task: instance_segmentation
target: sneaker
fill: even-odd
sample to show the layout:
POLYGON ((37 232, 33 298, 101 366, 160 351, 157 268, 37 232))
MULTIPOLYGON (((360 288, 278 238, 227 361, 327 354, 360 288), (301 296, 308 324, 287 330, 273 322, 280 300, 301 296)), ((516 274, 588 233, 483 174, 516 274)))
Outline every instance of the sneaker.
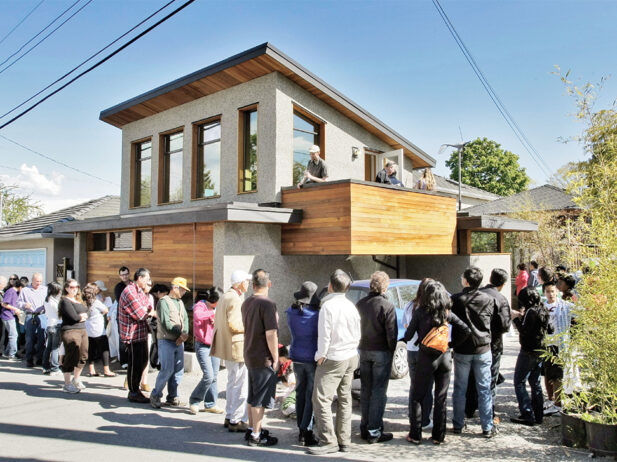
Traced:
POLYGON ((543 411, 543 415, 545 416, 548 416, 553 415, 559 413, 560 409, 560 408, 553 404, 552 405, 547 408, 546 407, 543 411))
POLYGON ((235 424, 230 422, 228 425, 228 431, 231 432, 245 432, 248 428, 248 424, 242 421, 240 421, 236 423, 235 424))
POLYGON ((453 427, 451 430, 453 434, 462 434, 463 428, 459 428, 453 427))
POLYGON ((522 417, 524 416, 520 415, 516 417, 511 417, 510 420, 512 423, 524 425, 528 426, 532 426, 536 425, 534 419, 530 418, 522 417))
POLYGON ((189 412, 194 415, 198 414, 199 410, 199 406, 196 404, 191 404, 189 407, 189 412))
POLYGON ((433 422, 431 419, 428 424, 422 427, 422 430, 425 431, 432 430, 433 428, 433 422))
POLYGON ((87 388, 80 380, 73 378, 71 382, 72 384, 81 390, 83 390, 87 388))
POLYGON ((549 408, 554 405, 554 402, 550 400, 546 400, 543 404, 543 409, 545 410, 549 408))
POLYGON ((339 445, 339 452, 347 453, 351 451, 351 449, 349 445, 339 445))
POLYGON ((488 439, 492 438, 497 435, 498 431, 496 427, 494 426, 489 430, 483 430, 482 435, 483 437, 488 439))
POLYGON ((161 403, 160 396, 157 396, 151 395, 149 400, 153 408, 160 409, 161 407, 161 403))
POLYGON ((80 392, 81 390, 72 383, 68 383, 70 384, 65 384, 63 387, 63 391, 68 393, 75 394, 80 392))
MULTIPOLYGON (((273 446, 278 443, 278 439, 275 437, 269 435, 265 436, 262 434, 260 434, 260 438, 255 439, 252 435, 247 442, 248 446, 255 446, 264 447, 273 446)), ((338 451, 338 446, 336 446, 336 450, 338 451)))
POLYGON ((367 439, 368 444, 372 444, 385 442, 389 441, 393 439, 393 434, 391 433, 382 432, 380 436, 375 437, 371 436, 369 436, 368 441, 367 439))
POLYGON ((308 454, 315 455, 321 455, 339 452, 341 447, 337 444, 330 444, 328 445, 321 445, 313 447, 311 447, 307 450, 308 454))
POLYGON ((213 406, 213 407, 201 409, 201 412, 204 412, 216 414, 223 414, 225 411, 220 408, 216 406, 213 406))
MULTIPOLYGON (((247 428, 246 432, 245 430, 244 440, 247 441, 251 438, 252 433, 252 429, 251 428, 247 428)), ((269 431, 266 429, 262 428, 260 433, 261 437, 267 436, 269 435, 269 431)))
POLYGON ((44 374, 42 375, 51 375, 51 370, 49 369, 44 369, 42 373, 44 374))
POLYGON ((181 401, 179 397, 175 397, 172 399, 167 399, 165 402, 166 405, 174 407, 185 407, 186 405, 186 403, 181 401))

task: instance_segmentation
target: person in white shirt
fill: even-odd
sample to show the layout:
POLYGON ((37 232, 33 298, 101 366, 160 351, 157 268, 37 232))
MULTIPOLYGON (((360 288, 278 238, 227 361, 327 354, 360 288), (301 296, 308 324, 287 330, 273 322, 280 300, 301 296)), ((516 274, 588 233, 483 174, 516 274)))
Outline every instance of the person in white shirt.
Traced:
POLYGON ((96 283, 88 283, 83 290, 83 297, 88 310, 88 317, 85 323, 89 344, 88 354, 89 376, 99 376, 94 365, 95 361, 101 360, 103 364, 103 375, 106 377, 114 377, 117 375, 111 371, 109 367, 110 362, 109 345, 106 333, 104 316, 108 313, 108 309, 102 301, 96 298, 100 291, 96 283))
POLYGON ((319 446, 309 448, 308 453, 318 455, 339 452, 348 452, 350 447, 352 405, 351 388, 354 370, 358 367, 358 347, 361 335, 360 316, 355 306, 345 295, 351 282, 350 277, 343 271, 338 269, 332 273, 328 287, 328 294, 322 301, 318 324, 318 340, 315 358, 317 363, 312 400, 314 412, 315 424, 319 441, 319 446), (337 393, 336 429, 333 425, 331 409, 334 393, 337 393))
POLYGON ((60 374, 59 355, 61 340, 60 330, 62 322, 58 315, 58 304, 61 296, 62 286, 56 282, 50 282, 47 286, 47 296, 43 305, 45 314, 47 318, 46 337, 45 349, 44 349, 42 362, 43 370, 43 374, 48 375, 55 375, 60 374))

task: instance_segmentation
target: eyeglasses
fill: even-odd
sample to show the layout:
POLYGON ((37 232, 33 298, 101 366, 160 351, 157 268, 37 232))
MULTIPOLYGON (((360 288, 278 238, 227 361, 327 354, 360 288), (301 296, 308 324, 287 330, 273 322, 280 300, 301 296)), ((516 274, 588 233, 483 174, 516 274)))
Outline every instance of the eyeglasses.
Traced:
POLYGON ((18 278, 14 278, 12 277, 8 279, 11 281, 16 280, 18 280, 18 278))
POLYGON ((130 273, 126 272, 128 273, 120 273, 120 276, 129 276, 130 273))
POLYGON ((78 285, 69 285, 69 289, 78 289, 81 287, 78 285))

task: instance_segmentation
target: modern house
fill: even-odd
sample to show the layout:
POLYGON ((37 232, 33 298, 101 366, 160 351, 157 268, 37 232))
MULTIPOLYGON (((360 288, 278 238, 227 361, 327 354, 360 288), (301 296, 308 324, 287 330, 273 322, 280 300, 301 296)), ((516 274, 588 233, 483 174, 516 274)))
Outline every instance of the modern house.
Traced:
POLYGON ((178 275, 187 277, 193 290, 214 284, 227 289, 232 270, 266 268, 272 275, 271 295, 282 310, 292 301, 292 293, 307 279, 326 286, 329 274, 336 268, 346 269, 356 279, 367 277, 380 267, 399 277, 440 277, 451 290, 458 290, 460 272, 471 263, 490 269, 495 266, 510 268, 509 254, 472 255, 467 242, 472 232, 489 232, 501 237, 506 230, 530 230, 534 225, 507 219, 478 217, 459 225, 454 195, 377 184, 372 181, 386 159, 396 160, 403 183, 413 186, 413 170, 436 165, 431 156, 267 42, 100 112, 103 121, 122 129, 122 184, 120 213, 115 216, 54 225, 55 232, 75 232, 75 266, 80 281, 101 279, 110 287, 117 281, 117 269, 124 264, 132 270, 142 266, 149 268, 155 281, 166 282, 178 275), (309 157, 308 147, 317 143, 328 166, 329 181, 295 188, 309 157))

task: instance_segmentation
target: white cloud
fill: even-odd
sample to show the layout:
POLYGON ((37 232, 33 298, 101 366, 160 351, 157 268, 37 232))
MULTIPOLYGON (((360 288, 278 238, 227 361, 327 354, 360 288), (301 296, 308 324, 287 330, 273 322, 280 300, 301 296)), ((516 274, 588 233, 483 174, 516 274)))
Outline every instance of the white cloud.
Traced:
POLYGON ((1 178, 3 183, 12 185, 34 195, 52 196, 56 196, 60 195, 62 188, 62 184, 65 177, 59 173, 53 172, 49 175, 42 174, 35 165, 30 166, 22 164, 17 175, 13 176, 7 175, 2 175, 1 178))

